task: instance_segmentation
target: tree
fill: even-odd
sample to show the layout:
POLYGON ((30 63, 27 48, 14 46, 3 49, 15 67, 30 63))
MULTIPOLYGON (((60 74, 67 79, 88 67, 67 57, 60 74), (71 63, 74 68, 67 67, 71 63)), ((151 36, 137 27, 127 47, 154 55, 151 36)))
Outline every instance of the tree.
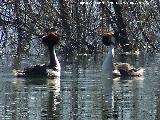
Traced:
POLYGON ((61 36, 61 50, 64 53, 76 52, 77 53, 92 53, 93 49, 97 51, 102 51, 103 47, 101 40, 101 35, 105 32, 109 31, 113 31, 119 35, 117 41, 120 44, 123 51, 128 51, 130 50, 128 46, 131 42, 132 48, 143 49, 148 49, 157 50, 159 42, 158 36, 160 28, 159 27, 160 12, 159 9, 159 1, 155 1, 145 2, 144 0, 136 1, 132 5, 130 1, 126 1, 126 3, 121 3, 117 0, 104 1, 100 0, 90 0, 83 2, 80 0, 43 0, 45 1, 37 0, 30 1, 28 0, 19 0, 14 1, 8 1, 1 4, 0 9, 0 29, 2 29, 4 34, 0 43, 3 44, 2 49, 7 49, 7 51, 19 54, 24 53, 28 53, 32 51, 37 54, 37 53, 41 52, 41 40, 40 40, 44 33, 44 29, 48 27, 55 27, 61 36), (154 41, 152 39, 154 35, 154 41))

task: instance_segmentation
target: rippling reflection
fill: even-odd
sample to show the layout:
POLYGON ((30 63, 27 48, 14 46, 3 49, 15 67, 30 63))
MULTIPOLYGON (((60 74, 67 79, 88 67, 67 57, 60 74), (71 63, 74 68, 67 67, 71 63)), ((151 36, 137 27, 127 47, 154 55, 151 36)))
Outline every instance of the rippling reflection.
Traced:
POLYGON ((59 110, 60 96, 60 78, 50 79, 37 78, 33 79, 27 79, 15 78, 12 73, 12 69, 11 65, 13 64, 7 64, 9 63, 3 64, 6 62, 10 62, 10 61, 5 60, 10 58, 6 58, 5 57, 2 61, 0 65, 1 66, 0 73, 0 120, 4 120, 2 119, 9 120, 43 120, 54 119, 58 118, 59 114, 59 110))
MULTIPOLYGON (((74 60, 71 64, 67 64, 63 69, 63 73, 61 73, 65 76, 62 78, 61 88, 62 100, 62 120, 87 120, 91 119, 94 120, 98 120, 102 119, 102 93, 101 95, 102 87, 100 77, 99 72, 100 74, 99 64, 100 63, 90 56, 77 56, 73 58, 74 60), (91 63, 94 62, 96 63, 91 63)), ((71 62, 70 61, 69 59, 66 63, 67 63, 71 62)))
POLYGON ((37 120, 51 118, 57 117, 53 115, 56 114, 57 114, 57 108, 60 101, 59 93, 60 87, 59 80, 54 80, 54 84, 52 80, 37 79, 31 80, 27 79, 29 80, 16 79, 18 80, 11 81, 5 82, 7 81, 1 81, 0 88, 1 88, 1 92, 0 105, 1 103, 0 112, 1 113, 0 115, 1 119, 20 120, 37 120))
MULTIPOLYGON (((89 56, 91 55, 67 56, 60 56, 63 58, 63 62, 61 59, 62 72, 61 70, 61 78, 51 79, 53 80, 45 79, 25 79, 15 78, 11 72, 12 68, 12 63, 10 58, 5 58, 1 59, 0 68, 0 119, 13 120, 144 120, 160 120, 160 113, 160 73, 159 75, 160 68, 160 54, 157 54, 151 57, 145 55, 145 63, 142 56, 138 57, 130 56, 125 59, 137 67, 143 65, 145 69, 144 77, 140 78, 130 78, 108 79, 107 76, 103 75, 102 72, 103 56, 101 55, 89 56)), ((118 61, 122 59, 120 56, 115 59, 118 61)), ((34 63, 35 58, 32 58, 34 63)))
MULTIPOLYGON (((144 119, 147 120, 156 119, 158 120, 159 116, 158 112, 160 112, 158 107, 159 105, 159 93, 157 96, 157 91, 159 91, 160 79, 159 73, 160 69, 159 70, 160 66, 159 63, 160 59, 157 57, 155 58, 148 58, 150 59, 144 64, 145 68, 145 74, 143 77, 131 78, 126 78, 110 79, 104 74, 103 73, 102 80, 104 89, 104 95, 105 95, 104 99, 106 102, 106 107, 108 112, 107 117, 110 120, 114 119, 121 120, 125 120, 136 119, 140 120, 144 119)), ((141 61, 137 61, 140 62, 141 64, 141 61)), ((126 61, 129 62, 131 61, 126 61)))

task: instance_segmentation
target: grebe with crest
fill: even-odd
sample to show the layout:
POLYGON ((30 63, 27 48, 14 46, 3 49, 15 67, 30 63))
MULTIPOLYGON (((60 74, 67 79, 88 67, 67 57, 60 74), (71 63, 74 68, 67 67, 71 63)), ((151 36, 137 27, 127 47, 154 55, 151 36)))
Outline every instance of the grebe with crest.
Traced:
POLYGON ((128 63, 113 63, 114 56, 115 40, 116 40, 114 36, 114 33, 113 32, 109 32, 103 35, 102 40, 103 44, 107 46, 107 52, 106 57, 103 63, 102 68, 103 72, 106 72, 109 78, 124 77, 139 77, 143 75, 143 71, 145 71, 141 67, 137 69, 128 63))
POLYGON ((50 28, 52 29, 45 29, 45 32, 48 34, 42 38, 42 42, 47 49, 48 49, 49 57, 49 65, 43 64, 39 65, 35 65, 27 67, 22 70, 14 70, 15 76, 20 77, 46 77, 51 78, 60 76, 60 64, 56 55, 55 48, 58 43, 59 43, 60 39, 59 35, 56 33, 54 28, 50 28))

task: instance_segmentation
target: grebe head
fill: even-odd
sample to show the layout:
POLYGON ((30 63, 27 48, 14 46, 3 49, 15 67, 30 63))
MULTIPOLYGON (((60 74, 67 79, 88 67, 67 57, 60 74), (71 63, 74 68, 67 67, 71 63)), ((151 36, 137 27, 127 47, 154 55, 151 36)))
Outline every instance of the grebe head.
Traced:
POLYGON ((49 28, 51 29, 47 28, 44 30, 46 32, 47 36, 43 37, 42 43, 49 48, 53 48, 54 46, 58 45, 59 41, 60 41, 59 36, 56 32, 56 29, 54 28, 49 28))
POLYGON ((109 32, 105 33, 102 37, 102 43, 107 46, 115 45, 115 41, 114 34, 113 32, 109 32))

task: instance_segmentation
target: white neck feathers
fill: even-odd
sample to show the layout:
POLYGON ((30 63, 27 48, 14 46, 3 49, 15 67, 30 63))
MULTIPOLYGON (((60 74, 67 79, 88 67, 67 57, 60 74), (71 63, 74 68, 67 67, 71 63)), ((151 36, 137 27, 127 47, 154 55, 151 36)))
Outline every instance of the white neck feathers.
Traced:
POLYGON ((108 51, 106 55, 105 59, 102 66, 102 69, 105 74, 108 74, 106 75, 110 78, 112 78, 113 68, 113 64, 114 50, 114 45, 110 45, 109 47, 108 45, 108 51))

